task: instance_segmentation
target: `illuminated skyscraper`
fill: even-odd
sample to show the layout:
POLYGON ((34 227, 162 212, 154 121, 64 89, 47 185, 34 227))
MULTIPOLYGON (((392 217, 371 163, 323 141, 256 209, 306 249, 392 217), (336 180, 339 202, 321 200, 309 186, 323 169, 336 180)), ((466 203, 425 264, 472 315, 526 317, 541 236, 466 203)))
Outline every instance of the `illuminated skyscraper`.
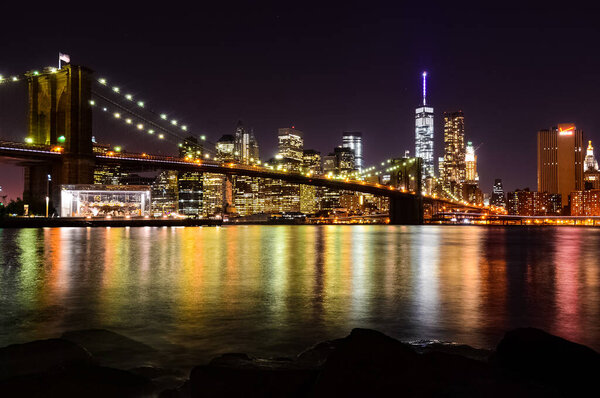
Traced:
POLYGON ((502 180, 500 179, 495 179, 495 181, 493 187, 492 195, 491 197, 490 204, 497 207, 502 207, 506 208, 506 204, 505 195, 503 188, 502 180))
POLYGON ((584 157, 582 149, 583 141, 583 132, 576 129, 575 124, 561 124, 548 130, 539 130, 538 135, 538 165, 537 169, 538 191, 554 194, 561 194, 562 203, 563 207, 568 205, 571 192, 584 190, 583 175, 584 157))
POLYGON ((598 163, 594 155, 594 148, 593 148, 591 140, 590 140, 588 145, 584 162, 584 171, 587 171, 592 169, 594 170, 598 170, 598 163))
POLYGON ((203 173, 197 172, 183 172, 178 177, 178 201, 179 213, 191 217, 197 217, 202 215, 203 183, 203 173))
POLYGON ((434 177, 434 108, 426 106, 426 82, 427 72, 423 72, 423 101, 422 106, 416 108, 415 129, 415 156, 423 159, 422 166, 422 177, 423 181, 429 177, 434 177))
POLYGON ((444 160, 443 164, 444 170, 444 174, 443 185, 446 191, 450 192, 457 197, 462 197, 462 185, 466 179, 465 146, 464 135, 465 137, 464 122, 464 115, 462 111, 450 113, 444 112, 444 160))
POLYGON ((344 132, 342 139, 342 147, 351 149, 354 153, 355 157, 355 166, 358 171, 362 171, 363 161, 362 135, 363 133, 357 132, 344 132))
POLYGON ((259 160, 259 155, 258 144, 252 131, 245 128, 242 122, 238 121, 235 132, 235 137, 234 156, 241 164, 248 164, 256 162, 259 160))
MULTIPOLYGON (((322 187, 318 187, 304 184, 300 185, 300 210, 302 213, 309 214, 315 213, 319 208, 319 199, 323 191, 322 187)), ((321 175, 322 173, 321 156, 319 152, 312 150, 303 150, 303 171, 315 175, 321 175)))
POLYGON ((465 159, 465 165, 466 169, 465 176, 465 182, 473 184, 478 182, 479 178, 477 172, 477 157, 475 154, 475 150, 471 142, 469 141, 466 146, 465 159))

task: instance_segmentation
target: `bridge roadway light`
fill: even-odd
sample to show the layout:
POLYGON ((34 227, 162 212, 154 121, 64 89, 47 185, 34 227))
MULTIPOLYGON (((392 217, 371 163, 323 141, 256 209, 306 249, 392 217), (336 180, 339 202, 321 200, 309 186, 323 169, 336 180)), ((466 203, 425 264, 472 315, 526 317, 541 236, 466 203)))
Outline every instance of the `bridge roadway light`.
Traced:
POLYGON ((125 95, 126 99, 131 101, 133 98, 131 94, 127 94, 125 95))
POLYGON ((18 77, 14 76, 12 78, 13 83, 14 82, 18 81, 18 77))
POLYGON ((102 78, 98 79, 98 82, 103 85, 106 85, 107 83, 106 79, 102 78))
POLYGON ((144 107, 144 102, 142 101, 138 101, 137 104, 139 107, 144 107))
POLYGON ((172 121, 171 119, 171 124, 173 125, 177 125, 178 121, 177 123, 177 120, 173 119, 172 121))
POLYGON ((27 144, 32 144, 34 141, 32 137, 27 137, 26 136, 25 141, 27 144))
POLYGON ((113 91, 118 93, 120 92, 120 88, 116 86, 114 88, 113 86, 113 91))
POLYGON ((160 117, 161 119, 166 120, 167 119, 167 115, 165 114, 161 114, 160 117))

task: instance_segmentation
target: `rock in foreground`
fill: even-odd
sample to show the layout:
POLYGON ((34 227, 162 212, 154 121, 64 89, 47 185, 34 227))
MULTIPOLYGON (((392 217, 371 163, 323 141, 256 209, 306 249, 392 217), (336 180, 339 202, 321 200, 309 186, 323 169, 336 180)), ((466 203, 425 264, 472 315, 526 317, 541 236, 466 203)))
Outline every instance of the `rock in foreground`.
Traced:
MULTIPOLYGON (((231 354, 222 356, 205 365, 194 368, 188 383, 180 391, 172 390, 164 393, 163 397, 220 397, 224 396, 269 397, 393 396, 424 397, 442 396, 447 397, 521 397, 576 396, 586 388, 593 392, 596 388, 592 375, 598 375, 600 355, 593 350, 534 329, 517 330, 508 333, 500 343, 492 361, 474 359, 434 348, 419 352, 412 346, 398 341, 379 332, 365 329, 355 329, 346 338, 320 344, 291 360, 268 360, 252 358, 244 354, 231 354)), ((473 352, 462 347, 459 351, 473 352)))

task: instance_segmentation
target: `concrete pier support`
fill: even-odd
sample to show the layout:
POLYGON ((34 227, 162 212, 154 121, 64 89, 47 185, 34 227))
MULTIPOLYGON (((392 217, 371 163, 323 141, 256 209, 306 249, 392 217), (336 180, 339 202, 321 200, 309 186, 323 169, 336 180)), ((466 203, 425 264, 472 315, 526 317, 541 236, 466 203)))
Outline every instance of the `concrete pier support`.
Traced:
POLYGON ((395 197, 390 197, 390 224, 401 225, 418 225, 423 224, 423 201, 422 197, 418 195, 413 196, 395 197))

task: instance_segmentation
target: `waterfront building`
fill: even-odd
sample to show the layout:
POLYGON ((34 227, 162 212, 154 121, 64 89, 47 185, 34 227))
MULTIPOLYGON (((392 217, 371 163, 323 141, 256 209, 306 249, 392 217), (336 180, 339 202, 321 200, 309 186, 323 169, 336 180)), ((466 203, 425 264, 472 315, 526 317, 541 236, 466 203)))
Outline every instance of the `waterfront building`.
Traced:
POLYGON ((342 147, 351 149, 354 153, 355 165, 356 168, 359 172, 362 171, 363 163, 363 155, 362 136, 362 132, 344 132, 342 138, 342 147))
MULTIPOLYGON (((300 212, 307 214, 315 214, 319 209, 319 200, 323 191, 322 187, 318 187, 310 185, 302 184, 300 187, 300 212)), ((322 173, 321 157, 320 152, 308 149, 303 151, 303 172, 313 175, 321 175, 322 173)))
POLYGON ((168 215, 178 212, 178 175, 177 171, 164 171, 159 173, 151 187, 152 212, 155 216, 168 215))
POLYGON ((450 112, 444 112, 444 147, 443 178, 442 183, 445 191, 450 193, 456 197, 462 198, 462 185, 466 179, 465 146, 464 135, 465 137, 464 120, 464 115, 462 111, 448 113, 450 112))
POLYGON ((78 185, 61 185, 61 198, 60 217, 141 217, 150 215, 151 201, 151 196, 149 186, 130 186, 108 185, 80 184, 78 185))
POLYGON ((561 194, 563 208, 567 206, 569 194, 574 191, 578 191, 584 189, 583 176, 584 158, 582 149, 583 139, 583 132, 576 129, 575 124, 569 123, 567 124, 560 124, 556 127, 538 132, 537 143, 538 164, 537 169, 538 191, 556 194, 561 194))
POLYGON ((227 134, 222 136, 216 143, 216 160, 227 162, 234 161, 236 157, 235 154, 235 136, 227 134))
POLYGON ((203 173, 202 180, 202 210, 201 215, 207 217, 222 216, 225 210, 227 203, 225 195, 227 183, 227 178, 224 174, 207 173, 203 173))
POLYGON ((246 216, 254 214, 263 213, 265 209, 264 183, 261 178, 257 177, 241 176, 233 176, 233 204, 237 213, 241 216, 246 216))
POLYGON ((423 91, 422 106, 417 107, 415 111, 415 156, 423 159, 422 166, 422 171, 423 181, 434 176, 434 107, 427 106, 426 97, 426 82, 427 72, 423 72, 422 76, 423 80, 423 91))
POLYGON ((502 180, 500 179, 495 179, 495 182, 494 182, 490 204, 497 207, 501 207, 506 208, 505 194, 503 188, 502 180))
POLYGON ((243 164, 251 164, 259 161, 259 153, 258 144, 252 130, 248 130, 243 124, 242 121, 238 121, 234 135, 235 140, 234 151, 234 156, 237 161, 243 164))
POLYGON ((570 196, 570 214, 573 216, 600 216, 600 189, 593 189, 589 190, 572 192, 570 196))
POLYGON ((202 213, 203 183, 203 173, 197 172, 184 172, 179 174, 178 179, 178 206, 179 214, 185 215, 191 217, 199 217, 202 213))
POLYGON ((535 191, 530 191, 528 187, 523 190, 516 189, 518 190, 507 193, 507 208, 508 214, 524 216, 543 216, 550 215, 552 216, 561 215, 562 208, 561 203, 561 195, 535 191))

